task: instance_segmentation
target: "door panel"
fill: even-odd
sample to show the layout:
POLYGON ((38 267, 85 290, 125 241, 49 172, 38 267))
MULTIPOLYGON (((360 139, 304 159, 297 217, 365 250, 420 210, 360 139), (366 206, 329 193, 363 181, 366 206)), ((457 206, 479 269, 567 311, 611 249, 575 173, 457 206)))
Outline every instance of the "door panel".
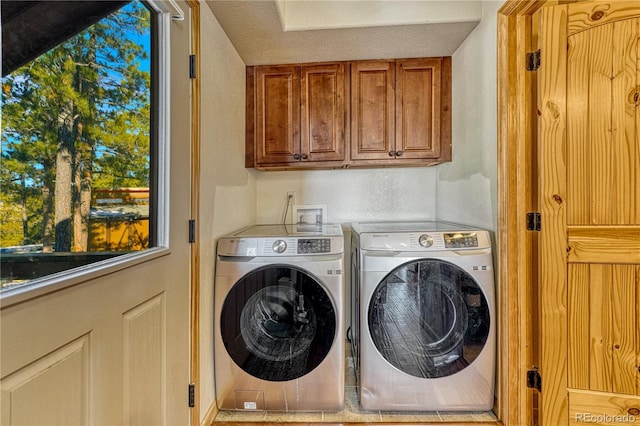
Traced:
POLYGON ((441 154, 441 96, 443 59, 430 59, 400 60, 396 63, 396 136, 395 146, 396 152, 404 158, 438 158, 441 154))
POLYGON ((542 395, 542 425, 560 425, 592 422, 598 416, 597 424, 611 424, 622 420, 609 420, 611 416, 640 415, 639 384, 640 330, 640 179, 639 99, 640 95, 640 4, 636 1, 603 2, 586 1, 543 8, 541 27, 542 65, 538 75, 541 94, 538 103, 540 111, 540 202, 543 218, 541 234, 541 373, 544 384, 542 395))
POLYGON ((296 66, 268 66, 256 68, 256 124, 257 164, 295 161, 293 156, 300 153, 300 135, 299 131, 300 113, 299 95, 300 89, 299 81, 300 75, 300 68, 296 66))
POLYGON ((636 381, 636 354, 640 352, 640 342, 636 342, 638 276, 640 268, 634 265, 578 264, 570 264, 568 270, 568 328, 569 350, 569 387, 587 390, 632 394, 637 394, 636 381))
POLYGON ((75 425, 88 424, 89 406, 88 393, 89 389, 90 345, 90 335, 85 335, 59 348, 8 376, 3 378, 2 391, 2 425, 43 425, 60 424, 75 425), (38 408, 34 410, 34 395, 43 396, 38 402, 38 408))
POLYGON ((634 98, 637 89, 638 37, 638 19, 629 19, 600 26, 569 37, 567 104, 571 107, 567 115, 567 155, 568 167, 567 186, 572 196, 568 200, 568 225, 605 224, 639 224, 636 213, 640 202, 640 194, 632 189, 636 183, 637 145, 635 124, 637 108, 634 98))
POLYGON ((327 64, 301 67, 301 154, 308 154, 308 161, 344 161, 345 131, 345 64, 341 63, 327 64))
POLYGON ((125 268, 102 276, 77 276, 72 286, 48 293, 42 289, 36 297, 26 292, 19 300, 3 299, 0 314, 0 373, 1 403, 0 424, 5 425, 117 425, 126 424, 149 425, 184 425, 190 423, 186 389, 189 382, 189 310, 190 248, 187 223, 190 217, 190 126, 191 122, 190 89, 187 55, 190 49, 191 26, 186 3, 178 2, 187 15, 183 21, 166 22, 171 26, 168 38, 173 60, 170 65, 171 84, 170 99, 171 140, 159 167, 160 179, 172 176, 161 195, 171 197, 160 201, 166 211, 158 228, 167 231, 160 240, 163 247, 151 249, 146 257, 137 259, 125 268))
POLYGON ((144 423, 158 425, 163 424, 163 390, 166 379, 163 367, 163 358, 164 337, 166 333, 165 294, 163 293, 145 301, 122 315, 123 367, 123 419, 138 419, 144 423))
POLYGON ((389 159, 389 151, 394 150, 395 130, 395 95, 394 90, 395 72, 394 63, 389 61, 373 61, 369 62, 355 62, 351 64, 351 160, 389 159))

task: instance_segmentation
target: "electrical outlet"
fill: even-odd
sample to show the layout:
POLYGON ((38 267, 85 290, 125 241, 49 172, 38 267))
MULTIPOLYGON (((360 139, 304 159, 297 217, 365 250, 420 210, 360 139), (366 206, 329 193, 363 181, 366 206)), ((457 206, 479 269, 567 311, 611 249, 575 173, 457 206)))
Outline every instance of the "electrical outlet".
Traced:
POLYGON ((295 204, 295 191, 291 191, 287 192, 287 197, 288 205, 292 206, 293 205, 295 204))

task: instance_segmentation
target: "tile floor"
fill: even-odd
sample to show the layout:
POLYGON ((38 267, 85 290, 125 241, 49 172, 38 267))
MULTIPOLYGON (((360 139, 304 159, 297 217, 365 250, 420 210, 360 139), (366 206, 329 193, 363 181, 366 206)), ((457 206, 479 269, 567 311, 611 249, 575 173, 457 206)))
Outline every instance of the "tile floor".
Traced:
MULTIPOLYGON (((213 422, 236 423, 262 422, 271 423, 405 423, 475 422, 495 422, 497 418, 493 412, 402 412, 368 411, 363 410, 359 407, 354 364, 348 348, 347 351, 347 368, 345 380, 345 409, 339 412, 312 412, 296 413, 272 412, 220 411, 213 422)), ((348 341, 345 347, 350 348, 348 341)))

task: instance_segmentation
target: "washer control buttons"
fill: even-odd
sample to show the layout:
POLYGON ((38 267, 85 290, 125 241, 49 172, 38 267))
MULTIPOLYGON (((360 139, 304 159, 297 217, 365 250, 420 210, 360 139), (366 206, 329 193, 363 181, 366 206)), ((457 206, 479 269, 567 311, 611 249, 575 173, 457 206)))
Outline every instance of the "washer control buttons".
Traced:
POLYGON ((432 246, 434 242, 434 241, 433 237, 427 234, 421 234, 418 241, 421 246, 427 248, 432 246))
POLYGON ((331 253, 331 239, 320 239, 316 238, 314 239, 298 239, 298 245, 297 250, 298 254, 312 254, 331 253))
POLYGON ((282 253, 286 250, 287 246, 286 242, 283 240, 277 240, 273 242, 272 248, 275 253, 282 253))

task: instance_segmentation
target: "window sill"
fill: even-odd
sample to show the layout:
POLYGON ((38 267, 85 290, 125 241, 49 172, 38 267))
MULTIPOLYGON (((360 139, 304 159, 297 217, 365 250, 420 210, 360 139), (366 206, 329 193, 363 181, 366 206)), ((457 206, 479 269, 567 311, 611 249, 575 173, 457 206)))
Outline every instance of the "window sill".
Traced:
POLYGON ((31 280, 23 284, 0 291, 0 305, 3 309, 9 306, 24 302, 57 291, 127 268, 170 254, 170 250, 165 247, 156 247, 142 251, 125 254, 108 259, 31 280))

